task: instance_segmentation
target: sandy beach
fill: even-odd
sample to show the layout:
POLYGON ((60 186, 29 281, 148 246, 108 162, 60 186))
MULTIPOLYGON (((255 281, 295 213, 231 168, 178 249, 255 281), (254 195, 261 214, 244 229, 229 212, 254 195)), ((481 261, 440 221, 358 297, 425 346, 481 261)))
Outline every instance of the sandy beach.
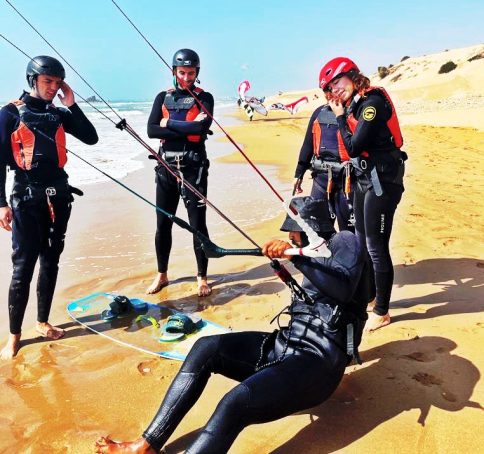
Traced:
MULTIPOLYGON (((484 51, 483 45, 405 60, 392 74, 396 81, 374 78, 373 83, 385 86, 394 99, 402 123, 407 161, 404 196, 397 210, 391 245, 395 272, 389 326, 365 336, 360 348, 364 364, 350 367, 336 393, 323 405, 269 424, 252 426, 243 431, 229 452, 235 454, 283 453, 467 453, 482 452, 484 389, 480 379, 484 364, 481 348, 484 341, 484 217, 483 164, 479 158, 484 146, 484 58, 468 62, 469 58, 484 51), (457 69, 437 79, 436 70, 450 58, 458 64, 457 69), (423 69, 421 77, 407 77, 417 68, 423 69)), ((98 291, 114 291, 187 312, 197 312, 204 318, 234 330, 274 330, 269 320, 289 302, 289 291, 271 272, 267 259, 259 257, 226 257, 210 261, 209 274, 214 293, 206 299, 195 296, 195 264, 189 234, 175 227, 169 274, 172 283, 155 296, 143 295, 155 272, 154 238, 155 220, 154 210, 111 182, 87 186, 84 197, 76 199, 69 227, 51 319, 68 331, 64 338, 53 343, 37 337, 32 329, 35 318, 34 286, 25 321, 22 347, 14 361, 0 363, 0 453, 90 453, 98 436, 109 434, 115 439, 126 440, 137 438, 149 423, 181 363, 140 353, 88 332, 66 316, 66 303, 98 291)), ((315 90, 269 97, 267 103, 289 100, 306 93, 311 101, 295 115, 274 111, 249 123, 235 105, 233 113, 245 122, 228 130, 283 195, 289 195, 298 153, 311 114, 323 96, 315 90)), ((235 151, 231 154, 211 161, 208 198, 260 244, 273 237, 285 238, 278 230, 283 217, 279 201, 235 151)), ((176 430, 165 450, 169 454, 183 452, 210 416, 221 398, 235 383, 221 376, 213 376, 200 400, 176 430)), ((0 288, 3 304, 0 338, 3 344, 8 331, 6 296, 10 274, 10 237, 4 231, 0 237, 0 288)), ((225 247, 251 247, 250 243, 211 212, 209 216, 209 230, 216 243, 225 247)), ((153 162, 143 157, 144 168, 127 176, 122 182, 154 201, 153 162)), ((309 192, 311 183, 307 176, 302 187, 309 192)), ((184 208, 179 208, 180 217, 186 218, 184 208)))

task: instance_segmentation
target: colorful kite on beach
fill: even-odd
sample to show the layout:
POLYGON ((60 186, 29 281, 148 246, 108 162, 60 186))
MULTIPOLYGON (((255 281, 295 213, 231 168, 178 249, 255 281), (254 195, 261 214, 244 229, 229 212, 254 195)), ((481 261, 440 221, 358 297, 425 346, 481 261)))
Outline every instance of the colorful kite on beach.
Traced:
POLYGON ((305 96, 292 103, 284 105, 285 104, 279 103, 281 102, 272 104, 269 106, 269 110, 284 110, 292 114, 296 113, 301 106, 307 103, 308 103, 308 98, 305 96))
POLYGON ((243 107, 246 113, 250 120, 252 120, 254 112, 256 112, 262 115, 266 116, 268 112, 263 103, 266 97, 259 98, 252 96, 246 94, 250 87, 249 81, 245 80, 240 83, 238 89, 239 100, 238 101, 239 106, 243 107))
POLYGON ((250 89, 250 85, 249 81, 245 80, 246 81, 242 81, 239 85, 238 90, 239 99, 244 100, 245 100, 245 93, 250 89))

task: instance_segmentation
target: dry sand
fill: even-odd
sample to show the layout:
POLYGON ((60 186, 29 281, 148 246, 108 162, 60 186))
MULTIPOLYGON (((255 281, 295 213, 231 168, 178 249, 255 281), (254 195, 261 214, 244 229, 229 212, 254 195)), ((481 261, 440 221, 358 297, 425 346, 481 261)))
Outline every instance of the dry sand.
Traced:
MULTIPOLYGON (((443 110, 450 115, 451 124, 442 121, 436 98, 405 97, 395 90, 398 110, 401 106, 405 148, 409 155, 404 198, 398 208, 391 245, 395 267, 395 283, 391 302, 392 325, 364 337, 361 348, 364 365, 349 367, 341 386, 325 404, 273 423, 249 427, 238 437, 230 453, 417 453, 481 452, 484 439, 482 434, 484 389, 479 377, 484 365, 481 349, 484 341, 483 170, 480 154, 484 148, 484 128, 467 121, 473 117, 482 122, 482 106, 455 105, 443 110), (415 112, 406 111, 406 103, 415 103, 415 112), (466 110, 466 116, 457 113, 458 107, 466 110)), ((180 363, 143 355, 88 333, 66 317, 65 302, 96 291, 105 290, 140 296, 151 279, 155 261, 153 252, 154 211, 137 202, 126 192, 108 183, 89 187, 85 198, 77 200, 69 232, 52 320, 68 329, 67 337, 57 342, 46 342, 36 337, 26 321, 23 345, 15 361, 0 364, 0 452, 43 453, 90 453, 97 437, 108 433, 119 439, 134 439, 150 421, 180 363)), ((215 283, 213 295, 203 300, 195 296, 194 266, 189 237, 177 229, 178 246, 174 247, 170 274, 173 284, 148 300, 188 311, 200 311, 203 317, 236 329, 272 330, 269 321, 288 302, 289 293, 272 274, 264 258, 225 258, 211 261, 209 272, 215 283)), ((252 123, 230 129, 232 134, 256 163, 273 166, 264 168, 285 195, 289 190, 298 153, 310 114, 320 100, 315 100, 293 117, 283 112, 271 112, 268 118, 257 117, 252 123)), ((211 415, 219 399, 235 384, 229 380, 215 375, 200 400, 172 436, 167 453, 181 452, 211 415)), ((253 188, 262 186, 257 176, 248 174, 246 190, 225 190, 223 175, 237 175, 247 167, 236 153, 214 164, 209 191, 219 207, 237 219, 244 219, 235 207, 253 188)), ((281 218, 276 199, 269 193, 274 202, 274 217, 250 225, 247 230, 260 243, 276 235, 281 218)), ((227 247, 249 247, 240 236, 211 218, 217 241, 227 247)), ((125 182, 153 197, 152 171, 148 168, 130 175, 125 182)), ((465 101, 480 103, 480 95, 466 88, 478 84, 475 80, 462 86, 465 101)), ((2 253, 2 291, 8 271, 8 257, 2 253)), ((483 71, 472 72, 467 66, 465 79, 477 77, 483 87, 483 71)), ((445 62, 449 54, 443 53, 426 58, 445 62)), ((3 252, 9 248, 5 233, 0 240, 3 252)), ((33 302, 29 303, 29 321, 36 315, 33 302)), ((405 93, 418 93, 418 78, 414 78, 414 87, 405 93)), ((469 50, 456 50, 453 59, 469 50)), ((309 191, 311 182, 304 181, 304 187, 309 191)))

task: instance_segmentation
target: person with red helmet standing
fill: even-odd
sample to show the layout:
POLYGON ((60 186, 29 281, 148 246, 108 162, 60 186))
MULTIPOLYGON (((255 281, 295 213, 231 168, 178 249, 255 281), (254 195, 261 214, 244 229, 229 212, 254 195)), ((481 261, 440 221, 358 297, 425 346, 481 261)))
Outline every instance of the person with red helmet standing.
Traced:
POLYGON ((403 140, 394 106, 386 91, 380 87, 372 87, 368 78, 361 73, 357 65, 347 57, 337 57, 325 64, 320 73, 320 85, 336 118, 344 145, 352 161, 357 177, 357 185, 354 198, 354 207, 357 235, 364 238, 373 267, 376 292, 375 303, 366 328, 369 332, 390 324, 389 306, 394 276, 393 266, 389 248, 389 244, 395 211, 404 191, 403 177, 407 155, 401 150, 403 140))
MULTIPOLYGON (((180 49, 174 54, 172 63, 174 88, 159 93, 156 97, 148 120, 147 131, 149 137, 160 139, 160 157, 184 178, 180 183, 162 164, 156 167, 156 206, 175 215, 181 197, 187 210, 190 225, 206 236, 209 236, 206 221, 206 204, 184 186, 183 180, 189 183, 206 197, 209 164, 205 144, 211 123, 214 106, 213 96, 195 85, 200 69, 200 59, 197 53, 190 49, 180 49)), ((147 295, 156 293, 169 284, 167 271, 172 242, 172 221, 161 213, 157 211, 157 227, 155 241, 158 271, 153 281, 146 291, 147 295)), ((198 271, 197 276, 198 296, 208 296, 212 292, 207 279, 208 260, 198 240, 194 235, 193 242, 198 271)))

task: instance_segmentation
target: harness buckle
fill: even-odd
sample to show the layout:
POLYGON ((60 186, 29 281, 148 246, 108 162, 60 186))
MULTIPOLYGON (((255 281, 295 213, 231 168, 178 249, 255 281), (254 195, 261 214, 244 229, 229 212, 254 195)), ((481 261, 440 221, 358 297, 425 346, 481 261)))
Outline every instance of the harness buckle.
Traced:
POLYGON ((368 164, 366 160, 364 159, 360 159, 360 163, 359 164, 362 170, 366 170, 368 168, 368 164))
POLYGON ((25 189, 28 194, 23 197, 23 201, 25 202, 33 198, 32 194, 32 190, 28 185, 25 189))
POLYGON ((51 196, 55 196, 56 194, 56 189, 53 187, 47 187, 45 190, 46 195, 50 197, 51 196))

